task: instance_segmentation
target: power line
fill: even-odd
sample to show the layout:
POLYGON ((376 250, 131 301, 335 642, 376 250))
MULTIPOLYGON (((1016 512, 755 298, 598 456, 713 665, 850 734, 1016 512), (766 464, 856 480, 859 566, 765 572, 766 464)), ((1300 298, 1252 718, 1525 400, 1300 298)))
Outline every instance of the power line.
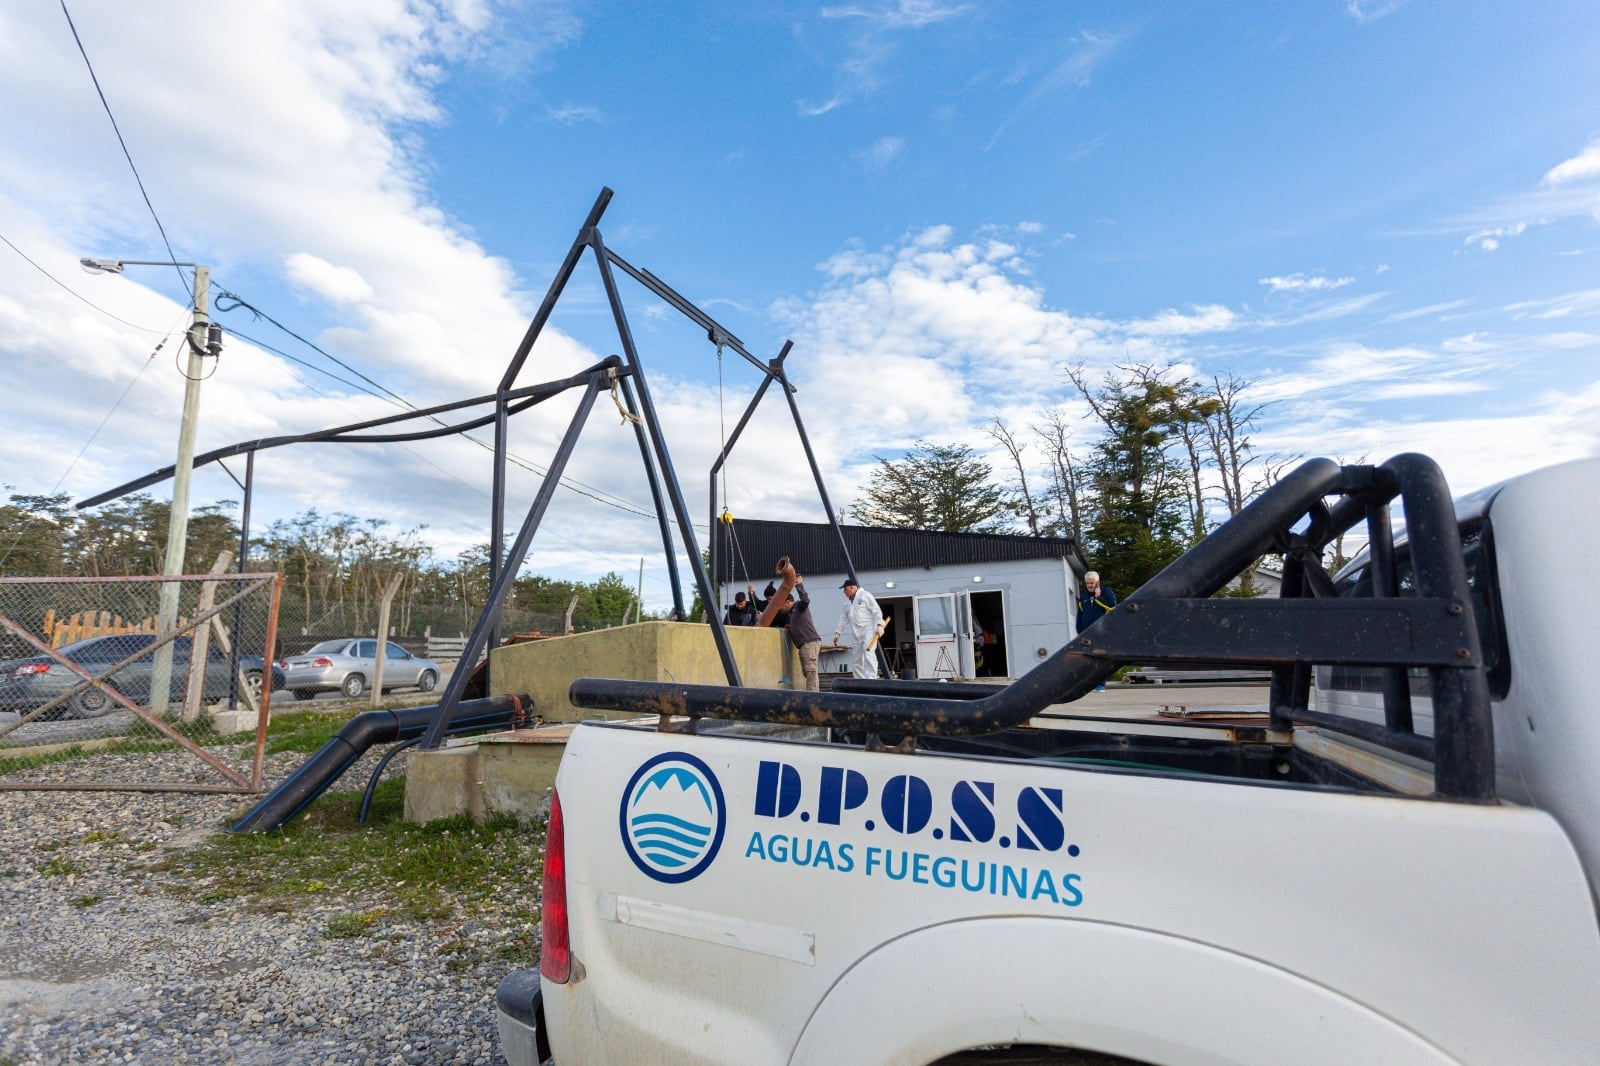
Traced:
MULTIPOLYGON (((120 406, 140 378, 153 362, 163 347, 178 331, 176 325, 160 341, 126 387, 113 404, 51 488, 48 495, 53 496, 120 406)), ((0 557, 0 567, 4 564, 22 538, 24 531, 19 529, 18 534, 0 557)), ((183 318, 187 318, 186 311, 183 318)))
POLYGON ((150 334, 161 335, 163 332, 125 320, 97 305, 61 281, 25 253, 21 249, 2 234, 0 234, 0 242, 4 243, 26 262, 46 278, 95 311, 117 322, 150 334))
MULTIPOLYGON (((217 287, 216 310, 220 313, 242 307, 250 311, 255 318, 266 321, 381 392, 374 392, 356 385, 351 386, 376 397, 398 404, 404 409, 417 410, 417 406, 283 324, 234 292, 217 287)), ((596 487, 569 477, 562 477, 558 482, 563 488, 611 507, 648 519, 657 519, 656 514, 596 487)), ((547 476, 548 471, 532 461, 508 452, 508 461, 540 476, 547 476)), ((492 453, 494 446, 462 430, 458 435, 492 453)), ((267 345, 261 346, 303 365, 311 365, 267 345)), ((428 416, 430 420, 441 426, 446 424, 436 416, 428 416)), ((341 380, 334 375, 321 371, 336 380, 341 380)))
POLYGON ((155 210, 102 88, 64 0, 60 0, 62 10, 106 114, 110 120, 120 145, 149 211, 161 235, 165 246, 192 304, 194 295, 193 290, 180 267, 176 265, 177 258, 162 224, 155 210))

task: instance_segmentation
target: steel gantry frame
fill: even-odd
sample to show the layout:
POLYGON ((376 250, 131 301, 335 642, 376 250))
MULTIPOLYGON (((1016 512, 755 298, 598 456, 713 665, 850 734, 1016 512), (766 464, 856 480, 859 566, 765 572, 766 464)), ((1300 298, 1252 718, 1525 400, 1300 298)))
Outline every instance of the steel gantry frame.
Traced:
MULTIPOLYGON (((775 380, 782 385, 831 524, 839 528, 782 365, 793 345, 787 341, 776 359, 763 364, 732 333, 648 271, 632 266, 606 246, 598 225, 614 194, 609 187, 602 188, 493 393, 318 431, 241 441, 194 457, 196 467, 216 462, 232 477, 223 460, 244 454, 247 466, 243 489, 240 566, 247 560, 255 453, 295 443, 398 443, 431 439, 494 425, 490 529, 490 594, 459 662, 439 701, 439 710, 422 740, 423 748, 438 748, 456 716, 474 663, 499 641, 499 626, 504 605, 596 398, 606 390, 620 396, 633 427, 656 513, 671 580, 674 619, 686 619, 668 508, 677 525, 729 685, 743 684, 716 603, 716 592, 701 558, 699 546, 612 268, 629 275, 707 331, 710 341, 735 351, 763 373, 763 381, 732 440, 726 443, 713 468, 713 478, 768 388, 775 380), (622 351, 568 378, 520 387, 515 383, 586 250, 593 251, 622 351), (510 548, 505 550, 508 418, 576 387, 584 390, 579 405, 510 548), (437 417, 490 403, 493 411, 446 424, 437 417), (432 418, 439 425, 405 431, 371 432, 421 418, 432 418)), ((171 478, 175 467, 167 466, 77 503, 80 508, 96 506, 171 478)))

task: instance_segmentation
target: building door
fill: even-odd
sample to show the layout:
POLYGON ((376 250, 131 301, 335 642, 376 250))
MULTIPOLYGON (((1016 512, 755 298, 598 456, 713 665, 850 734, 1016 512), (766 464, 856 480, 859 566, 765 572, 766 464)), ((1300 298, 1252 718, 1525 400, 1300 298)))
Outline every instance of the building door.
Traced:
POLYGON ((917 678, 929 680, 962 676, 960 654, 957 647, 956 598, 953 594, 917 596, 913 601, 917 678))
POLYGON ((956 593, 956 627, 958 663, 960 676, 968 679, 977 677, 975 650, 977 646, 977 629, 975 623, 970 592, 964 590, 956 593))

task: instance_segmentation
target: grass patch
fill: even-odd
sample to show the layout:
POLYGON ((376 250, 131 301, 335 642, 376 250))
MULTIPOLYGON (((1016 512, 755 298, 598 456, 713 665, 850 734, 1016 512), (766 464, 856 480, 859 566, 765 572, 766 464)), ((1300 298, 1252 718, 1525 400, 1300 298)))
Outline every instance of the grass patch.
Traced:
POLYGON ((346 713, 324 713, 316 711, 295 711, 282 714, 274 713, 269 721, 266 754, 270 755, 285 752, 309 754, 316 752, 337 734, 353 715, 346 713))
MULTIPOLYGON (((310 710, 273 713, 269 722, 266 755, 286 752, 309 754, 314 753, 335 736, 341 728, 357 715, 368 712, 372 709, 364 706, 359 708, 347 708, 332 712, 310 710)), ((410 706, 403 702, 386 702, 380 709, 395 709, 410 706)))
POLYGON ((48 876, 68 876, 77 874, 81 872, 81 868, 65 857, 58 856, 49 860, 41 869, 41 873, 48 876))
POLYGON ((98 895, 86 895, 69 899, 69 905, 76 908, 86 908, 97 904, 103 900, 103 897, 98 895))
POLYGON ((321 935, 323 939, 353 939, 366 937, 371 930, 387 915, 386 911, 379 910, 356 914, 338 915, 327 922, 321 935))
POLYGON ((460 945, 467 963, 499 957, 526 957, 528 933, 537 919, 543 831, 505 816, 479 824, 463 817, 419 826, 402 820, 404 779, 379 784, 366 826, 358 823, 360 792, 328 793, 287 827, 271 833, 219 833, 194 850, 164 860, 161 866, 184 880, 212 879, 201 898, 270 911, 293 911, 311 903, 348 902, 351 912, 329 919, 321 935, 328 940, 370 937, 388 926, 408 922, 426 923, 469 919, 491 933, 460 945))

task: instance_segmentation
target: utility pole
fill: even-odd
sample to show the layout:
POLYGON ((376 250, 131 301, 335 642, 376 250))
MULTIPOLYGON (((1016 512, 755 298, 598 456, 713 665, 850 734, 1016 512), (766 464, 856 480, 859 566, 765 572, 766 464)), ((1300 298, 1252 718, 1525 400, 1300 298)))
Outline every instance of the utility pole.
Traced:
MULTIPOLYGON (((122 273, 126 265, 192 267, 195 273, 192 294, 193 317, 187 336, 186 384, 180 427, 163 576, 183 575, 189 510, 188 502, 198 418, 200 386, 205 376, 204 357, 217 355, 221 349, 220 330, 210 326, 208 316, 209 266, 167 261, 141 261, 82 257, 80 264, 91 272, 122 273)), ((173 647, 170 642, 155 651, 152 668, 149 710, 155 715, 164 715, 170 700, 173 647)), ((158 608, 158 637, 176 627, 182 583, 165 582, 160 585, 158 608)))
MULTIPOLYGON (((200 387, 205 375, 203 359, 208 354, 214 354, 210 348, 208 312, 209 267, 195 264, 193 295, 193 318, 187 339, 186 381, 180 427, 163 576, 176 576, 184 573, 190 487, 199 409, 200 387)), ((173 646, 169 643, 158 650, 153 661, 149 710, 153 715, 164 716, 169 701, 173 646)), ((176 626, 182 585, 174 581, 160 585, 157 631, 160 635, 169 632, 176 626)))

